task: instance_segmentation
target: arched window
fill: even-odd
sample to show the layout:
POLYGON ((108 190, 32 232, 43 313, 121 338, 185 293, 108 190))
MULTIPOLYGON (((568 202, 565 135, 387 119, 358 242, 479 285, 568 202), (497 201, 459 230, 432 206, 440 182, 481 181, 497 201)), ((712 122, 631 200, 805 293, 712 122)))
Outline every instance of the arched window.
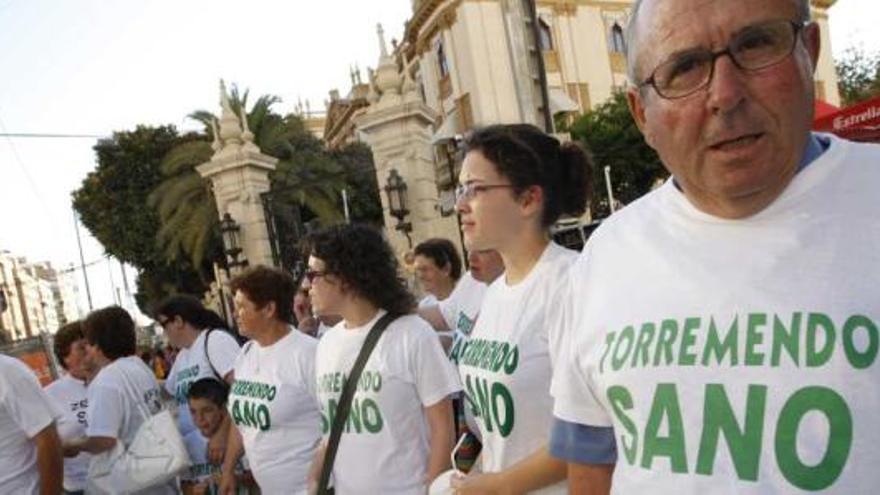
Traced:
POLYGON ((550 27, 547 22, 544 21, 544 19, 539 18, 538 22, 539 32, 539 46, 542 51, 549 51, 553 50, 553 43, 552 32, 550 27))
POLYGON ((626 43, 623 29, 621 27, 616 21, 611 30, 611 48, 613 52, 624 53, 626 49, 626 43))

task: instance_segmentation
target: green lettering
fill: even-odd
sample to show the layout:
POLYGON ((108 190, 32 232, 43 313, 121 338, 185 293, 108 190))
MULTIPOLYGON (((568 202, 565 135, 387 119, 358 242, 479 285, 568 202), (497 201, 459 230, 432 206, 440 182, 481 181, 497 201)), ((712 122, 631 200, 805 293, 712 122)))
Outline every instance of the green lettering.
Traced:
POLYGON ((649 349, 655 333, 655 325, 649 322, 642 325, 636 346, 632 356, 631 367, 636 367, 637 365, 638 358, 641 354, 641 366, 646 367, 649 362, 649 349))
POLYGON ((643 455, 641 465, 644 469, 651 469, 654 457, 669 457, 672 471, 676 473, 687 473, 687 466, 683 423, 678 398, 676 384, 662 383, 657 385, 651 409, 645 431, 643 455), (658 437, 659 431, 665 417, 668 425, 668 437, 658 437))
POLYGON ((735 317, 730 326, 723 342, 719 338, 717 327, 714 318, 710 318, 707 339, 702 358, 702 366, 708 366, 710 359, 710 354, 714 353, 717 364, 721 365, 725 355, 729 355, 729 362, 730 366, 738 366, 738 317, 735 317))
POLYGON ((258 426, 261 431, 268 431, 271 427, 271 419, 269 414, 268 407, 264 404, 259 404, 256 408, 256 415, 258 426))
POLYGON ((612 347, 612 343, 614 342, 615 336, 615 332, 607 332, 605 340, 605 350, 601 359, 600 364, 599 371, 600 369, 600 374, 604 372, 604 364, 607 357, 612 347))
POLYGON ((701 322, 700 318, 688 318, 685 320, 679 352, 679 365, 684 366, 693 366, 696 362, 696 353, 690 351, 696 341, 695 331, 699 328, 701 322))
POLYGON ((250 401, 244 401, 243 407, 244 409, 244 423, 248 426, 257 427, 258 425, 254 410, 254 404, 250 401))
POLYGON ((508 355, 505 361, 505 365, 504 370, 507 375, 512 375, 517 368, 518 364, 518 346, 514 346, 512 350, 508 355))
POLYGON ((490 398, 487 381, 479 378, 475 378, 476 396, 480 409, 480 412, 479 416, 483 419, 483 422, 488 432, 493 432, 492 419, 489 402, 490 398))
POLYGON ((763 331, 760 329, 767 324, 767 318, 766 314, 758 313, 753 313, 748 315, 744 364, 747 366, 761 366, 764 362, 764 354, 755 350, 756 348, 763 343, 763 331))
POLYGON ((740 428, 723 385, 717 384, 707 384, 704 401, 703 425, 696 468, 698 474, 711 475, 713 471, 719 438, 723 434, 727 443, 734 466, 740 480, 757 481, 763 431, 767 387, 762 385, 749 385, 747 394, 744 426, 740 428))
POLYGON ((626 431, 630 436, 630 441, 627 441, 626 435, 621 434, 620 439, 620 443, 623 447, 624 456, 630 465, 634 465, 636 461, 637 450, 638 446, 638 431, 633 421, 625 414, 624 410, 629 410, 633 408, 633 401, 630 392, 624 387, 615 385, 608 388, 607 392, 607 396, 615 415, 626 431))
POLYGON ((243 425, 243 419, 241 413, 240 406, 241 408, 239 399, 235 399, 232 404, 232 415, 234 423, 238 426, 243 425))
POLYGON ((515 418, 514 403, 511 395, 507 388, 498 382, 492 384, 491 389, 492 399, 493 417, 496 424, 502 437, 505 438, 512 432, 515 422, 515 418), (502 414, 498 411, 503 411, 503 422, 501 416, 502 414), (501 403, 499 408, 499 398, 501 403))
POLYGON ((783 476, 793 485, 804 490, 816 491, 825 489, 832 485, 840 475, 846 464, 851 448, 853 436, 853 425, 851 412, 843 398, 832 389, 816 386, 801 389, 791 396, 780 411, 775 438, 775 448, 778 465, 783 476), (824 414, 830 425, 827 450, 822 460, 815 466, 805 465, 798 456, 797 447, 797 435, 801 420, 809 411, 818 411, 824 414))
POLYGON ((351 428, 353 428, 355 433, 361 434, 362 430, 360 400, 357 398, 352 398, 352 404, 350 410, 349 415, 346 422, 346 432, 350 432, 351 428))
POLYGON ((848 360, 853 367, 857 369, 863 369, 868 367, 875 361, 878 351, 878 339, 878 330, 876 326, 871 320, 864 316, 860 315, 853 315, 845 322, 843 330, 843 341, 845 353, 848 360), (867 334, 869 343, 867 349, 862 353, 859 352, 854 343, 854 333, 858 328, 863 328, 867 334))
POLYGON ((615 344, 615 348, 612 357, 612 367, 615 371, 619 370, 628 358, 633 347, 634 341, 634 328, 631 326, 627 326, 621 333, 615 344), (621 347, 621 342, 626 341, 626 347, 622 356, 620 355, 619 351, 621 347))
POLYGON ((800 330, 802 315, 800 312, 793 313, 791 323, 787 330, 779 316, 774 316, 773 335, 773 341, 771 359, 771 366, 778 367, 780 363, 782 351, 783 347, 796 366, 799 366, 799 352, 800 330))
POLYGON ((678 325, 676 321, 671 319, 667 319, 662 321, 653 365, 656 367, 660 365, 661 351, 665 358, 665 365, 670 365, 673 361, 673 353, 672 348, 673 344, 676 339, 678 331, 678 325))
POLYGON ((835 331, 834 326, 831 320, 827 315, 819 313, 809 313, 807 322, 806 361, 807 367, 817 367, 826 364, 832 355, 835 338, 835 331), (817 345, 818 331, 821 329, 824 333, 824 347, 821 349, 817 349, 817 345))
POLYGON ((365 398, 362 403, 363 411, 363 421, 365 429, 370 433, 376 434, 382 430, 383 424, 383 419, 379 408, 375 401, 370 398, 365 398))

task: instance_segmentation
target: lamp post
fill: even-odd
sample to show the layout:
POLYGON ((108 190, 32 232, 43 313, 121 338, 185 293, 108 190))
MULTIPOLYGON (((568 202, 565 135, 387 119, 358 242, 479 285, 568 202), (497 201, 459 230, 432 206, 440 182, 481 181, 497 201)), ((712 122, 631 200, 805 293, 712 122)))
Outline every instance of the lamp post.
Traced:
POLYGON ((224 246, 225 253, 227 256, 227 265, 231 270, 239 267, 244 267, 248 265, 247 259, 243 258, 239 260, 242 250, 240 243, 240 227, 230 215, 227 211, 220 221, 220 230, 224 246))
POLYGON ((392 169, 389 174, 386 185, 384 187, 388 201, 390 215, 396 218, 398 222, 395 229, 403 233, 407 239, 409 248, 412 248, 412 240, 410 234, 412 231, 412 223, 403 221, 410 212, 407 207, 408 205, 407 185, 396 169, 392 169))

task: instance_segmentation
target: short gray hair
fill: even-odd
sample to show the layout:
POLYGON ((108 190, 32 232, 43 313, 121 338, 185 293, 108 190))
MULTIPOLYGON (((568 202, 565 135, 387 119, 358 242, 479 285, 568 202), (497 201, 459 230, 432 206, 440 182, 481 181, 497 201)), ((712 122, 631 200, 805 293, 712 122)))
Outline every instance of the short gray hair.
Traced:
MULTIPOLYGON (((633 5, 627 25, 625 36, 625 46, 624 46, 627 64, 627 74, 631 84, 636 85, 641 82, 636 72, 636 54, 637 28, 639 12, 644 0, 636 0, 633 5)), ((793 0, 797 2, 798 12, 798 20, 801 22, 808 22, 811 18, 811 10, 810 6, 811 0, 793 0)))

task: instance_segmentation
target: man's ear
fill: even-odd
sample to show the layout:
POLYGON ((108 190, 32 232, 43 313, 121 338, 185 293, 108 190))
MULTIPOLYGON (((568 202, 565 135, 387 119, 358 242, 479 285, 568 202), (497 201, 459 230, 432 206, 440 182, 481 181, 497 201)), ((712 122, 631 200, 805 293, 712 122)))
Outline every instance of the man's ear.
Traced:
POLYGON ((813 22, 806 25, 803 29, 803 38, 804 45, 810 57, 812 65, 812 72, 815 74, 821 49, 821 29, 818 23, 813 22))
POLYGON ((267 316, 272 317, 278 318, 277 309, 276 303, 274 301, 270 301, 263 307, 261 311, 264 311, 267 316))
POLYGON ((646 138, 648 141, 648 137, 646 133, 646 120, 644 102, 644 98, 642 94, 642 89, 631 87, 626 90, 626 97, 629 110, 638 128, 646 138))

